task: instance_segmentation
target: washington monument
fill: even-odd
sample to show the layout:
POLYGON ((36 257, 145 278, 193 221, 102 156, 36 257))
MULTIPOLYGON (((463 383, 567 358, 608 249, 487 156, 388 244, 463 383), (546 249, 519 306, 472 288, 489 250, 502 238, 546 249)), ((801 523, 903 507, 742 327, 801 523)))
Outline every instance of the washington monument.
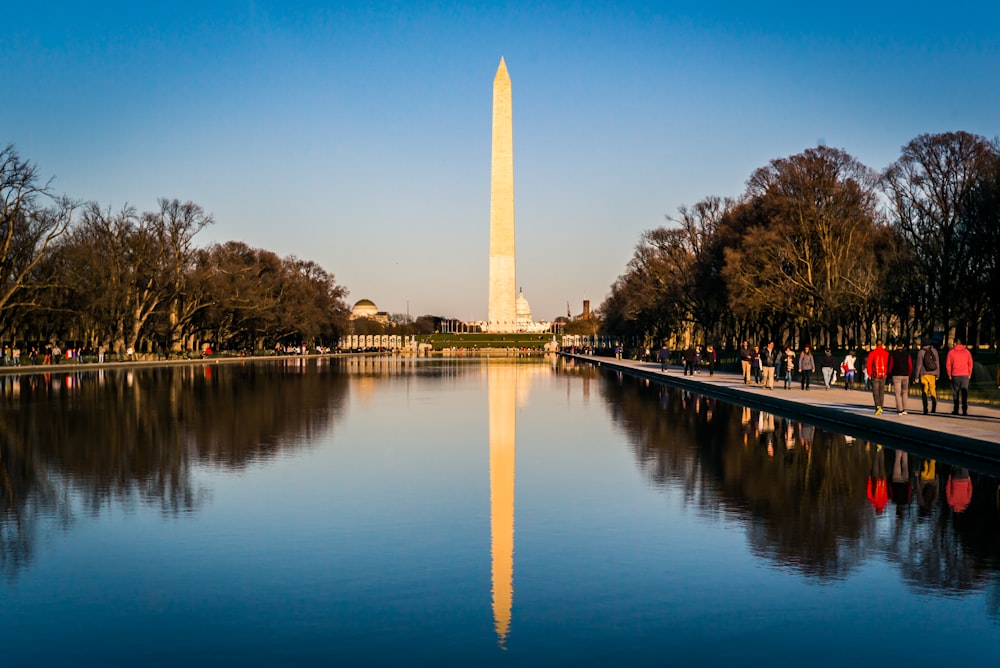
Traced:
POLYGON ((515 256, 513 156, 512 141, 512 108, 511 83, 504 60, 501 58, 495 77, 493 88, 492 150, 491 175, 489 285, 487 330, 494 332, 513 332, 517 328, 515 256))

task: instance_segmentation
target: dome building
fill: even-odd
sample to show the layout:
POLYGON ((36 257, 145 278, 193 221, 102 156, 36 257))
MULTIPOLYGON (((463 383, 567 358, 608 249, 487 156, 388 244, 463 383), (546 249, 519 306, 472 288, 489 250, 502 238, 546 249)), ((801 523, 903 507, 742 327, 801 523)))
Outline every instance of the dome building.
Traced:
POLYGON ((517 328, 523 331, 524 328, 532 323, 532 316, 530 306, 523 293, 523 288, 520 288, 516 301, 516 318, 517 328))
POLYGON ((361 318, 365 318, 374 320, 384 324, 389 321, 388 313, 380 312, 374 302, 368 299, 360 299, 353 307, 351 312, 350 319, 353 320, 361 318))

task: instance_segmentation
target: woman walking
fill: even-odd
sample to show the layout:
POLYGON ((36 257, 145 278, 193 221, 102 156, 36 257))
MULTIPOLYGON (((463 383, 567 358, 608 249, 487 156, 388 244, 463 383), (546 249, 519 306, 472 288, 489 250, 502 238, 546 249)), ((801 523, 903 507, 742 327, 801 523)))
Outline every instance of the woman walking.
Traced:
POLYGON ((784 380, 784 389, 790 389, 795 363, 795 354, 791 346, 788 346, 785 351, 784 360, 785 373, 784 380))
POLYGON ((853 352, 854 351, 849 351, 845 357, 841 367, 844 377, 846 390, 851 390, 852 388, 855 376, 855 368, 857 359, 853 352))
POLYGON ((810 346, 806 343, 799 357, 799 367, 801 382, 801 389, 806 390, 810 389, 811 374, 815 369, 815 361, 810 346))

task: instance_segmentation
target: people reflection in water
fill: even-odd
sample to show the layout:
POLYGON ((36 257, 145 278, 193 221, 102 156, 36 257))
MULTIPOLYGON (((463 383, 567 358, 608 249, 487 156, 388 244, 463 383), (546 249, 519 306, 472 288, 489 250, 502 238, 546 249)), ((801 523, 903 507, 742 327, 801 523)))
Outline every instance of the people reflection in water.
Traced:
POLYGON ((751 409, 747 406, 743 406, 741 410, 741 432, 744 446, 748 445, 751 428, 752 413, 751 409))
POLYGON ((812 444, 815 436, 815 428, 813 425, 805 423, 799 423, 799 439, 801 444, 806 451, 808 451, 812 444))
POLYGON ((785 443, 786 449, 791 450, 795 449, 796 443, 794 424, 790 421, 786 421, 785 439, 785 443))
POLYGON ((761 436, 762 443, 766 448, 768 456, 773 456, 775 445, 775 426, 774 415, 765 411, 761 411, 758 416, 758 426, 761 436))
POLYGON ((867 485, 867 493, 868 499, 877 514, 881 514, 884 510, 888 502, 888 497, 887 480, 885 468, 885 457, 882 445, 876 445, 872 461, 871 470, 867 485))
POLYGON ((911 501, 912 489, 908 467, 908 453, 897 449, 894 456, 894 460, 891 477, 891 483, 890 492, 892 500, 897 508, 897 512, 902 512, 906 505, 911 501))
POLYGON ((946 496, 947 502, 955 513, 963 513, 968 507, 971 501, 973 487, 971 478, 967 469, 963 468, 953 468, 949 476, 946 486, 946 496))
POLYGON ((940 485, 936 473, 936 461, 932 459, 923 461, 917 479, 917 499, 921 516, 927 516, 931 514, 936 506, 940 495, 940 485))

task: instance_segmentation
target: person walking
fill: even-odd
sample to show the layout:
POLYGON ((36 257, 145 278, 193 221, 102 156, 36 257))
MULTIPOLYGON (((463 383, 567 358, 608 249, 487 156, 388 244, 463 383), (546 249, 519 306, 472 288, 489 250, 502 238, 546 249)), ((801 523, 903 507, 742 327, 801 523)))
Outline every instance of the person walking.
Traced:
POLYGON ((659 351, 658 356, 660 364, 660 368, 661 372, 666 373, 669 362, 669 351, 665 343, 664 343, 659 351))
POLYGON ((717 360, 717 355, 713 345, 707 345, 704 358, 709 368, 709 375, 714 377, 714 371, 717 360))
POLYGON ((751 352, 750 371, 751 377, 756 385, 761 385, 761 358, 759 346, 755 345, 751 352))
POLYGON ((791 384, 793 377, 793 372, 795 364, 795 354, 791 346, 788 346, 785 351, 784 356, 784 367, 785 371, 784 382, 784 389, 790 389, 791 384))
POLYGON ((940 372, 939 355, 929 340, 925 338, 921 340, 922 346, 917 354, 915 377, 916 381, 920 383, 921 391, 923 414, 928 414, 928 399, 930 399, 930 412, 936 412, 937 405, 936 384, 940 372))
POLYGON ((698 354, 694 345, 692 344, 684 351, 684 375, 694 375, 695 367, 697 360, 698 354))
POLYGON ((883 411, 885 384, 889 361, 889 353, 883 346, 881 341, 878 341, 875 349, 868 354, 866 362, 866 371, 871 388, 875 407, 875 415, 881 415, 883 411))
POLYGON ((946 358, 946 371, 951 379, 954 401, 953 415, 957 415, 961 404, 962 415, 968 415, 968 393, 970 380, 973 369, 973 360, 970 352, 957 337, 954 346, 949 352, 946 358))
POLYGON ((799 368, 801 384, 801 389, 809 391, 810 387, 811 375, 816 368, 814 358, 809 344, 806 344, 799 356, 799 368))
POLYGON ((751 368, 752 354, 749 345, 747 341, 743 341, 739 349, 738 353, 742 371, 744 384, 749 385, 751 374, 751 368))
POLYGON ((819 363, 826 390, 829 391, 834 379, 836 371, 836 363, 829 347, 826 347, 819 363))
POLYGON ((894 350, 890 354, 888 371, 893 386, 897 415, 907 415, 907 407, 909 380, 913 373, 913 363, 907 349, 905 341, 899 340, 894 350))
POLYGON ((760 354, 760 360, 762 376, 762 385, 765 389, 774 390, 775 367, 780 363, 782 357, 780 351, 775 345, 773 341, 769 341, 760 354))
POLYGON ((841 368, 844 375, 845 383, 845 390, 851 390, 852 388, 856 371, 856 365, 857 359, 853 352, 854 351, 849 351, 842 362, 841 368))

